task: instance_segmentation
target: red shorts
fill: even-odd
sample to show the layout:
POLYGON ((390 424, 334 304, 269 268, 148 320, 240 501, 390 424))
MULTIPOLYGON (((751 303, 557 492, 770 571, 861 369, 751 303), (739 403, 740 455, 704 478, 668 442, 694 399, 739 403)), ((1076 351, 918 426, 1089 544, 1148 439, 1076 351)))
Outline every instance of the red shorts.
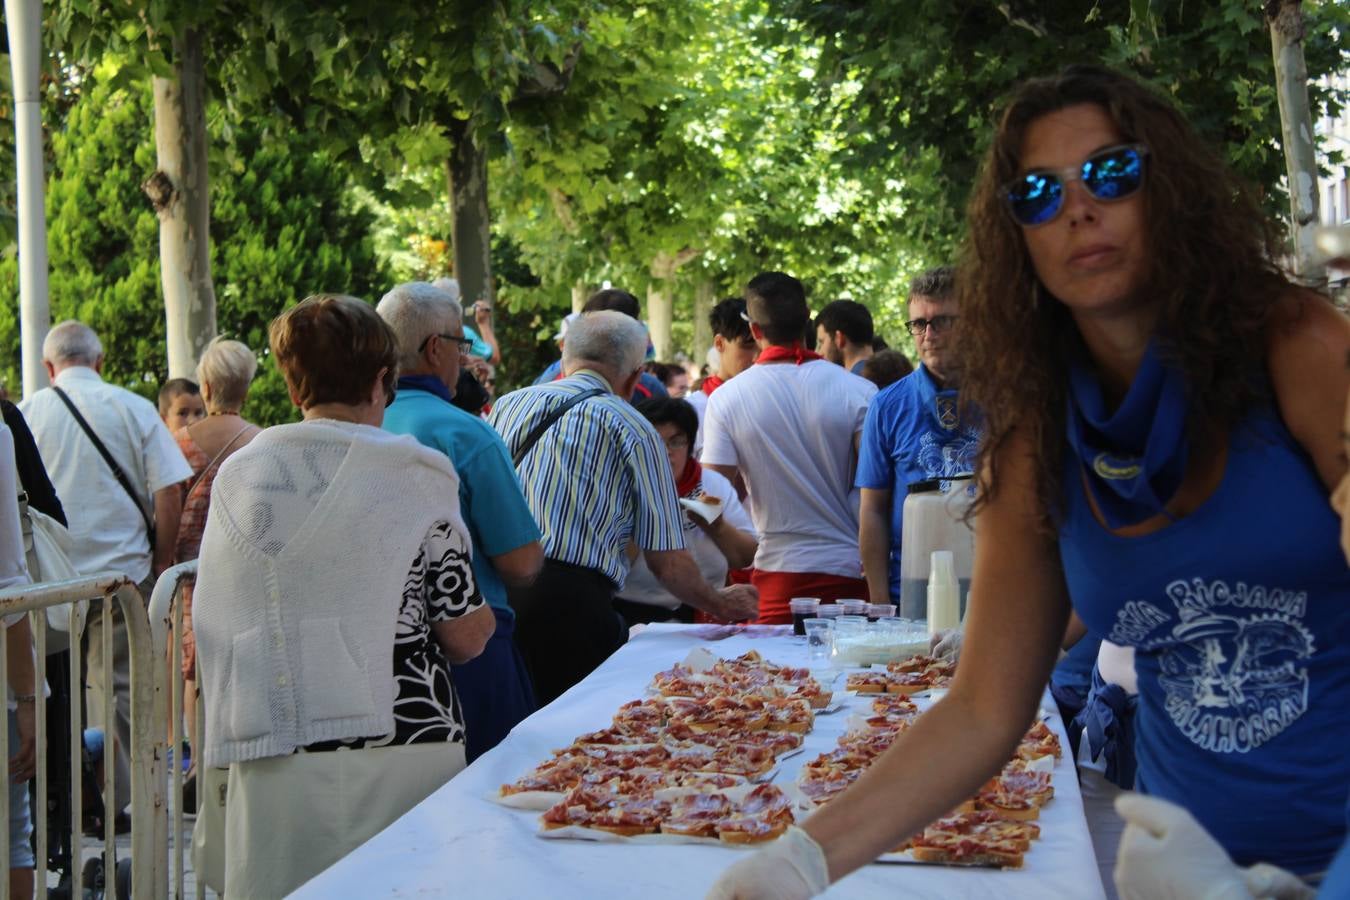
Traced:
POLYGON ((751 582, 759 591, 759 615, 756 624, 791 624, 792 618, 789 609, 789 600, 795 597, 809 597, 818 598, 824 603, 832 603, 842 599, 859 599, 868 600, 869 596, 866 580, 819 573, 772 572, 755 569, 752 574, 751 582))

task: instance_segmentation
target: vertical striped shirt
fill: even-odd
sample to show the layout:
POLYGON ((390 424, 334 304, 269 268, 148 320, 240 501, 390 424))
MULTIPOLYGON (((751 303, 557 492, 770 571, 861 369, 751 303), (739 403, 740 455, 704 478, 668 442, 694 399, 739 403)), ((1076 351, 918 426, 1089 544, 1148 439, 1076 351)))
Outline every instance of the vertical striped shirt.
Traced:
POLYGON ((513 455, 534 427, 552 411, 578 393, 595 387, 607 391, 568 410, 543 436, 520 464, 519 477, 529 506, 542 531, 544 552, 549 559, 602 571, 619 588, 625 583, 629 562, 624 550, 631 539, 641 550, 678 550, 686 548, 673 474, 663 444, 653 426, 623 399, 614 394, 606 378, 586 369, 564 379, 518 390, 498 399, 489 418, 513 455))

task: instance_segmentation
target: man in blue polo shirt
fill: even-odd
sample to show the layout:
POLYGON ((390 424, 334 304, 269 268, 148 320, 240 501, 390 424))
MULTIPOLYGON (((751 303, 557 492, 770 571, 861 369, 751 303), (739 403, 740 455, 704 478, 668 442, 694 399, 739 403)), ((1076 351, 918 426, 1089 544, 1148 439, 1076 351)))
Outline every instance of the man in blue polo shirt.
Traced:
MULTIPOLYGON (((962 363, 959 343, 958 310, 951 267, 937 267, 911 281, 907 327, 914 339, 921 363, 915 371, 876 394, 865 420, 855 484, 861 489, 859 547, 871 598, 889 595, 892 603, 899 604, 903 504, 910 484, 973 473, 980 432, 972 416, 962 417, 958 393, 962 363)), ((1081 622, 1073 620, 1064 637, 1068 654, 1052 672, 1051 689, 1066 721, 1071 720, 1087 697, 1100 640, 1094 636, 1082 636, 1081 622)))
POLYGON ((955 325, 958 319, 951 267, 940 267, 927 271, 912 281, 908 303, 908 329, 914 337, 920 361, 917 370, 878 393, 868 410, 862 435, 856 484, 861 490, 859 546, 870 596, 877 601, 889 595, 892 603, 899 603, 902 513, 909 484, 972 472, 980 432, 974 423, 962 420, 957 399, 961 364, 955 325))
POLYGON ((514 468, 502 440, 488 423, 453 406, 451 388, 458 380, 461 356, 466 344, 460 306, 450 294, 422 281, 399 285, 384 296, 376 309, 396 334, 401 350, 397 398, 384 415, 384 429, 414 436, 420 443, 446 454, 459 474, 461 512, 474 544, 473 570, 480 591, 497 616, 497 629, 481 656, 467 664, 453 666, 453 677, 466 722, 466 754, 470 761, 496 744, 536 706, 527 671, 513 640, 514 615, 507 601, 506 585, 521 586, 531 584, 544 562, 539 530, 523 495, 514 468))

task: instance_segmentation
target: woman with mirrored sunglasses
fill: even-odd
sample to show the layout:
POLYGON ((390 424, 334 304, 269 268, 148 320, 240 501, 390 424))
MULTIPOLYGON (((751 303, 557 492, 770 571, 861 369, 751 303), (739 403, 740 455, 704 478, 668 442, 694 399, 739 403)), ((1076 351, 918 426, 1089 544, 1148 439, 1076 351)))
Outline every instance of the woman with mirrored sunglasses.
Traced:
POLYGON ((1090 66, 1021 84, 1005 109, 968 209, 969 232, 958 280, 967 366, 963 395, 984 415, 976 557, 961 662, 952 689, 850 788, 780 843, 728 870, 713 897, 769 897, 754 881, 770 879, 777 897, 809 897, 960 804, 1004 764, 1035 715, 1071 609, 1101 638, 1136 648, 1138 789, 1185 807, 1240 866, 1265 860, 1309 878, 1324 870, 1344 838, 1350 739, 1350 581, 1328 497, 1347 468, 1338 433, 1349 386, 1350 324, 1324 297, 1294 285, 1278 267, 1283 245, 1246 188, 1168 101, 1128 77, 1090 66))

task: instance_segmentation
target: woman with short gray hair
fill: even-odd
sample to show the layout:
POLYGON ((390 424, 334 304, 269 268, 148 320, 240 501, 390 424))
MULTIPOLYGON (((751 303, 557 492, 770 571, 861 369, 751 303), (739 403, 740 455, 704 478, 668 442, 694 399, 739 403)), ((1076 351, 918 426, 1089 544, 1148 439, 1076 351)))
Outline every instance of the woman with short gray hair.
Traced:
MULTIPOLYGON (((183 493, 182 510, 174 558, 175 563, 197 559, 206 521, 214 476, 223 461, 254 438, 262 429, 242 418, 240 413, 257 368, 257 359, 246 344, 218 336, 209 344, 199 360, 196 373, 207 412, 206 418, 181 428, 174 435, 180 449, 192 468, 193 476, 182 484, 183 493)), ((195 757, 198 744, 196 730, 195 640, 192 628, 193 582, 183 588, 182 670, 184 677, 184 714, 195 757)))

